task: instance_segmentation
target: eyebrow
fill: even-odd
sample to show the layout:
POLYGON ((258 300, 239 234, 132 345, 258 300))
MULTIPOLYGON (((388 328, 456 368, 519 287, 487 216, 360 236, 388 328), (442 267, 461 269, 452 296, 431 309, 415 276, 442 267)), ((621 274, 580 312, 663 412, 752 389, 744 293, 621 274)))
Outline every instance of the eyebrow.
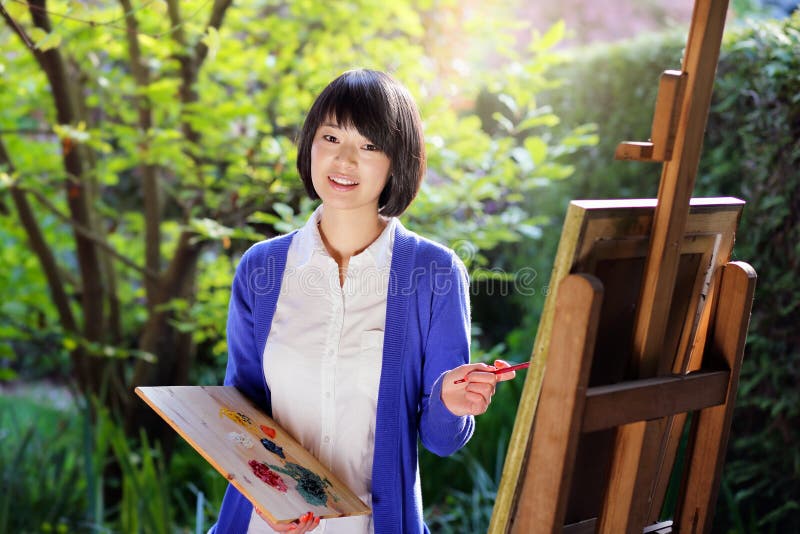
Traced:
POLYGON ((334 128, 338 129, 342 129, 340 125, 339 124, 327 121, 322 123, 322 126, 325 126, 334 128))

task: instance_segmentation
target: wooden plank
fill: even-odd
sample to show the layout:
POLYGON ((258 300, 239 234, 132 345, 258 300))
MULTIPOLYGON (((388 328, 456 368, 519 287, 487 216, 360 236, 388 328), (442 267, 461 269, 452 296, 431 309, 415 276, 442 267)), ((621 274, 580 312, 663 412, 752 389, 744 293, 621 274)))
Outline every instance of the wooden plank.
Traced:
MULTIPOLYGON (((646 422, 642 421, 623 426, 618 429, 614 445, 608 485, 604 499, 597 534, 619 534, 625 532, 633 532, 629 520, 630 513, 636 481, 635 475, 637 471, 642 450, 642 445, 645 433, 646 422)), ((636 528, 641 531, 644 524, 636 528)))
POLYGON ((624 141, 617 146, 614 157, 619 160, 633 160, 659 162, 667 161, 671 159, 687 74, 680 71, 668 70, 663 72, 660 78, 650 138, 648 142, 624 141))
MULTIPOLYGON (((668 419, 665 423, 665 430, 662 436, 659 449, 660 455, 656 462, 656 468, 647 517, 647 522, 655 522, 660 518, 661 510, 668 490, 675 461, 687 418, 685 414, 679 414, 668 419)), ((723 270, 722 266, 715 269, 707 292, 704 297, 708 305, 702 306, 701 313, 695 330, 691 335, 689 347, 686 352, 679 351, 673 366, 673 373, 687 373, 701 369, 706 343, 706 339, 717 300, 717 293, 723 270)))
POLYGON ((684 236, 692 192, 700 156, 727 7, 727 0, 698 0, 695 5, 683 69, 689 75, 675 141, 676 158, 664 164, 650 240, 650 246, 634 334, 634 355, 642 376, 653 376, 657 368, 664 338, 665 322, 671 301, 678 261, 677 245, 684 236))
POLYGON ((691 533, 700 532, 707 533, 711 531, 713 517, 730 429, 734 406, 756 281, 756 273, 750 265, 742 262, 731 262, 725 266, 719 293, 719 298, 708 349, 709 356, 725 363, 731 370, 731 378, 725 404, 703 410, 699 413, 693 428, 693 433, 689 448, 691 453, 682 495, 676 514, 680 532, 691 533))
POLYGON ((136 387, 136 393, 168 423, 218 471, 224 476, 265 516, 277 523, 289 523, 311 510, 317 517, 332 518, 371 513, 369 508, 332 473, 307 451, 273 420, 264 414, 234 387, 225 386, 136 387), (255 474, 257 470, 273 484, 269 484, 255 474), (255 469, 250 463, 257 462, 255 469))
POLYGON ((568 275, 573 263, 576 245, 581 235, 585 211, 576 206, 570 206, 566 215, 550 280, 552 290, 547 296, 533 346, 531 360, 523 388, 508 449, 488 531, 492 534, 506 533, 510 527, 513 508, 518 501, 524 465, 528 456, 530 437, 535 414, 537 410, 552 332, 556 302, 561 281, 568 275))
MULTIPOLYGON (((660 366, 671 366, 675 356, 662 352, 679 262, 678 246, 685 234, 690 202, 701 152, 728 3, 727 0, 696 0, 682 70, 688 74, 674 146, 674 157, 663 166, 642 289, 637 308, 633 340, 633 362, 641 378, 654 376, 660 366)), ((648 425, 636 423, 621 427, 618 432, 612 464, 612 475, 604 502, 604 510, 613 512, 609 517, 601 517, 601 532, 624 532, 633 534, 641 531, 647 520, 659 453, 648 448, 643 466, 639 466, 648 425), (632 487, 629 478, 635 481, 632 487)))
POLYGON ((644 142, 626 141, 618 144, 614 155, 615 159, 622 160, 652 161, 654 152, 654 143, 650 142, 644 142))
POLYGON ((546 374, 543 384, 538 417, 537 415, 528 459, 519 499, 525 505, 518 508, 511 529, 511 533, 549 532, 562 530, 575 453, 580 433, 585 393, 590 371, 598 318, 601 307, 603 288, 598 279, 589 275, 570 275, 561 282, 556 307, 551 351, 546 374))
POLYGON ((659 85, 651 132, 651 140, 654 146, 652 157, 653 161, 667 161, 672 158, 673 148, 685 87, 687 72, 668 70, 663 72, 660 78, 659 85))
POLYGON ((638 421, 646 421, 684 412, 697 410, 721 404, 725 401, 730 373, 726 371, 708 371, 679 376, 661 377, 625 382, 619 384, 589 388, 586 394, 582 431, 589 432, 611 428, 638 421))

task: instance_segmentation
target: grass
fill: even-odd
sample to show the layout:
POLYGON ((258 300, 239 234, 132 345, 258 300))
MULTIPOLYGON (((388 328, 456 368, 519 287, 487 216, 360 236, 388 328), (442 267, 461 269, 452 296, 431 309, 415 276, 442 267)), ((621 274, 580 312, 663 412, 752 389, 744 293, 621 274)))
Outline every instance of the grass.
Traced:
POLYGON ((2 484, 0 495, 0 532, 37 532, 144 533, 205 532, 215 519, 227 481, 181 440, 168 462, 157 444, 152 444, 144 433, 136 440, 128 439, 104 408, 97 408, 98 418, 90 423, 87 409, 79 403, 58 407, 36 395, 0 396, 0 477, 2 484), (119 488, 120 500, 116 503, 105 502, 104 488, 119 488))

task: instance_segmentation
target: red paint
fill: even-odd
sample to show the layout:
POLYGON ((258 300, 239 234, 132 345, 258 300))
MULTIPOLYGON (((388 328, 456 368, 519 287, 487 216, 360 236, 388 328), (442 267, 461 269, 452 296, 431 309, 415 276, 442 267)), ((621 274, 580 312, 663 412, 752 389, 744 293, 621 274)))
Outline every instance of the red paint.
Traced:
POLYGON ((276 431, 272 428, 265 425, 260 425, 261 430, 270 438, 274 438, 276 435, 276 431))
POLYGON ((249 465, 256 476, 267 484, 281 492, 285 493, 288 488, 280 475, 271 469, 265 464, 254 460, 250 460, 249 465))
MULTIPOLYGON (((518 364, 505 368, 498 369, 491 371, 478 371, 481 372, 486 372, 491 373, 495 375, 527 368, 529 367, 530 363, 529 361, 524 363, 518 364)), ((453 382, 457 384, 463 383, 467 381, 467 376, 461 379, 453 382)))

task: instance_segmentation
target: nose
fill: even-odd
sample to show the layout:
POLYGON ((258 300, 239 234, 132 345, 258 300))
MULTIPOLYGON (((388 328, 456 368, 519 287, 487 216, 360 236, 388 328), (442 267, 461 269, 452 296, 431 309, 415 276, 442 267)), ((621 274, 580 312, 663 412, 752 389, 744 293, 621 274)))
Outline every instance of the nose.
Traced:
POLYGON ((353 145, 352 143, 340 143, 336 159, 348 165, 356 165, 358 160, 358 147, 353 145))

